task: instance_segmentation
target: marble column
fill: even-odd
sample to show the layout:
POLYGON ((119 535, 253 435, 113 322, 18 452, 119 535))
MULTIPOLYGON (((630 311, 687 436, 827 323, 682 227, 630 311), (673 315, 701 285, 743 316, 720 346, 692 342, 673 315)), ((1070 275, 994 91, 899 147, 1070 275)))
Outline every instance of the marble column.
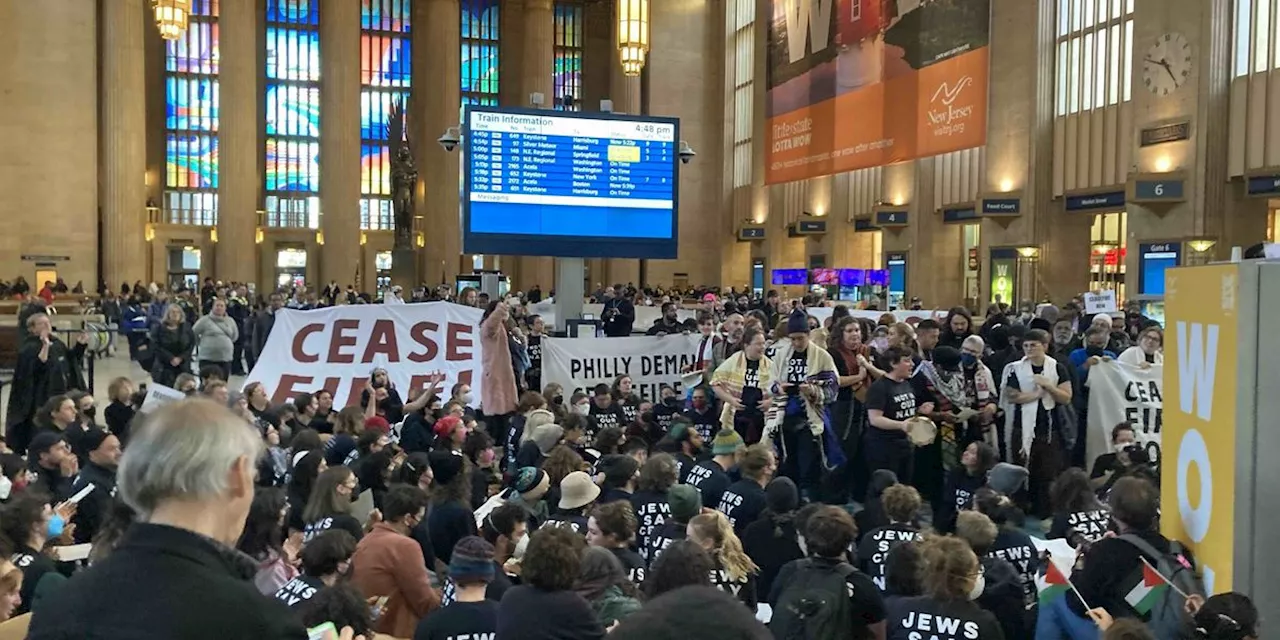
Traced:
MULTIPOLYGON (((642 103, 641 80, 640 76, 626 76, 623 72, 620 54, 617 45, 618 20, 615 7, 611 22, 610 88, 609 93, 614 112, 618 113, 638 115, 645 111, 642 103)), ((603 274, 606 286, 613 284, 626 284, 632 281, 638 288, 644 285, 640 281, 640 261, 632 259, 608 259, 603 262, 603 274)))
POLYGON ((259 104, 262 98, 259 57, 259 13, 257 0, 221 0, 219 10, 220 65, 219 70, 219 138, 218 241, 215 251, 215 272, 221 281, 254 282, 258 280, 255 237, 257 225, 257 210, 261 206, 262 162, 263 151, 259 143, 259 104))
POLYGON ((144 279, 147 274, 145 228, 145 146, 146 128, 144 30, 149 25, 145 0, 119 0, 102 6, 102 148, 102 195, 103 271, 100 278, 114 289, 124 282, 144 279))
MULTIPOLYGON (((360 96, 360 4, 349 0, 322 0, 320 7, 321 77, 320 100, 321 164, 320 187, 323 236, 325 241, 320 251, 320 282, 354 283, 360 260, 360 228, 359 205, 361 193, 360 96)), ((417 284, 413 277, 397 283, 409 289, 417 284)), ((362 282, 372 282, 373 278, 366 276, 362 282)), ((414 270, 408 270, 409 276, 416 275, 414 270)))
POLYGON ((460 0, 415 0, 412 21, 415 31, 412 66, 414 76, 412 93, 410 127, 420 178, 420 189, 417 200, 418 214, 424 218, 425 248, 421 253, 420 280, 432 284, 443 282, 452 284, 462 262, 459 193, 460 151, 447 152, 435 141, 447 128, 460 125, 460 0))
MULTIPOLYGON (((520 26, 523 36, 521 63, 522 71, 520 79, 522 105, 527 102, 532 93, 541 93, 544 97, 543 108, 554 108, 554 17, 552 0, 525 0, 525 10, 521 16, 523 21, 520 26)), ((545 291, 549 291, 554 282, 554 258, 535 256, 521 256, 518 260, 518 280, 512 284, 521 290, 526 291, 537 283, 545 291)))

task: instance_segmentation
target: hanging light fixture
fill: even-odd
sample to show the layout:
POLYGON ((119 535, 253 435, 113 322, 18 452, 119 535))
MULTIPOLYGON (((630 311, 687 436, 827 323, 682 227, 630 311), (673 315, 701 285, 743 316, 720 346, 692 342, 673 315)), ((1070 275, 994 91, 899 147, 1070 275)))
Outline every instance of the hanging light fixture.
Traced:
POLYGON ((645 58, 650 48, 649 30, 650 16, 650 0, 617 0, 618 36, 618 46, 624 76, 639 76, 645 64, 645 58))
POLYGON ((191 9, 191 0, 152 0, 155 21, 161 37, 167 40, 175 40, 181 37, 182 33, 186 30, 191 9))

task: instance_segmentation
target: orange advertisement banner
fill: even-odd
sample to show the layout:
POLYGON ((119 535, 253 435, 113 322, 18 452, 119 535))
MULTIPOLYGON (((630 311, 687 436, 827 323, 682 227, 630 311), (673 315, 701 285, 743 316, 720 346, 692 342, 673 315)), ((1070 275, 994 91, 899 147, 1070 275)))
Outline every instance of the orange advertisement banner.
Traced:
POLYGON ((768 52, 768 112, 766 137, 766 184, 787 182, 913 159, 983 145, 987 136, 989 0, 939 0, 923 3, 907 0, 773 0, 768 52))

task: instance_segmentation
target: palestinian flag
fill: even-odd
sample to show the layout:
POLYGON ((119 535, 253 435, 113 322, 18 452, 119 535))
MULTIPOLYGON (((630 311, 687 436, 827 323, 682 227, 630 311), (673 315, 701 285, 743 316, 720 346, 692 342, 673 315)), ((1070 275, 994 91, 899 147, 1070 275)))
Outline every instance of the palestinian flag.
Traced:
POLYGON ((1057 563, 1050 557, 1043 574, 1038 575, 1036 580, 1039 593, 1039 603, 1044 604, 1051 602, 1064 595, 1070 587, 1067 576, 1060 570, 1057 563))
POLYGON ((1139 614, 1144 616, 1150 613, 1154 606, 1162 598, 1169 587, 1168 581, 1148 563, 1144 557, 1142 565, 1142 577, 1130 592, 1125 597, 1126 602, 1139 614))

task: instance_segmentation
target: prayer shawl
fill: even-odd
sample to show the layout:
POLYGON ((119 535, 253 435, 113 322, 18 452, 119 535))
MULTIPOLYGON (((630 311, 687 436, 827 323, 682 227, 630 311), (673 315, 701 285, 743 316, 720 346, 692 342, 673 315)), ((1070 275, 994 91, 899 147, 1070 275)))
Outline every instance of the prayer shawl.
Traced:
MULTIPOLYGON (((822 452, 824 466, 829 470, 844 464, 847 460, 839 443, 838 437, 831 425, 828 407, 838 396, 838 381, 834 361, 828 352, 811 341, 807 350, 807 369, 806 382, 816 387, 820 391, 817 403, 802 395, 809 426, 822 452)), ((769 389, 773 397, 773 404, 766 413, 763 439, 767 440, 779 436, 789 398, 780 386, 787 380, 786 369, 794 349, 789 341, 778 346, 769 371, 771 382, 769 389)), ((785 459, 787 453, 784 449, 781 455, 785 459)), ((779 437, 776 441, 780 444, 783 440, 779 437)))
MULTIPOLYGON (((1029 455, 1035 432, 1038 410, 1041 406, 1051 414, 1056 405, 1053 397, 1033 382, 1032 363, 1025 357, 1020 360, 1007 364, 1000 379, 1007 380, 1011 375, 1015 377, 1021 392, 1037 392, 1038 397, 1029 402, 1019 405, 1010 403, 1002 397, 1001 402, 1006 414, 1005 433, 1007 446, 1006 459, 1013 459, 1013 455, 1019 453, 1025 456, 1029 455), (1020 421, 1022 430, 1020 443, 1012 443, 1015 415, 1020 421), (1020 406, 1020 411, 1014 408, 1020 406)), ((1051 385, 1056 387, 1061 381, 1057 378, 1057 362, 1051 357, 1045 356, 1043 367, 1043 375, 1047 378, 1051 385)))
MULTIPOLYGON (((940 371, 932 361, 922 361, 915 374, 923 376, 933 391, 939 396, 938 400, 946 405, 937 408, 941 410, 953 412, 963 408, 974 409, 994 401, 994 384, 989 369, 979 362, 975 371, 973 388, 969 386, 965 371, 949 372, 940 371)), ((955 425, 943 422, 939 426, 939 437, 943 447, 942 456, 944 469, 950 470, 958 463, 959 457, 956 449, 957 435, 957 428, 964 425, 955 425)), ((995 434, 993 430, 984 429, 984 441, 996 447, 995 434)))
MULTIPOLYGON (((743 351, 739 351, 728 358, 713 372, 710 383, 714 386, 718 386, 735 398, 741 399, 745 376, 747 369, 747 359, 743 351)), ((773 365, 769 358, 762 356, 758 364, 759 385, 762 395, 768 393, 771 387, 771 369, 773 365)), ((734 417, 735 411, 729 403, 723 402, 720 419, 722 429, 734 430, 734 417)))

